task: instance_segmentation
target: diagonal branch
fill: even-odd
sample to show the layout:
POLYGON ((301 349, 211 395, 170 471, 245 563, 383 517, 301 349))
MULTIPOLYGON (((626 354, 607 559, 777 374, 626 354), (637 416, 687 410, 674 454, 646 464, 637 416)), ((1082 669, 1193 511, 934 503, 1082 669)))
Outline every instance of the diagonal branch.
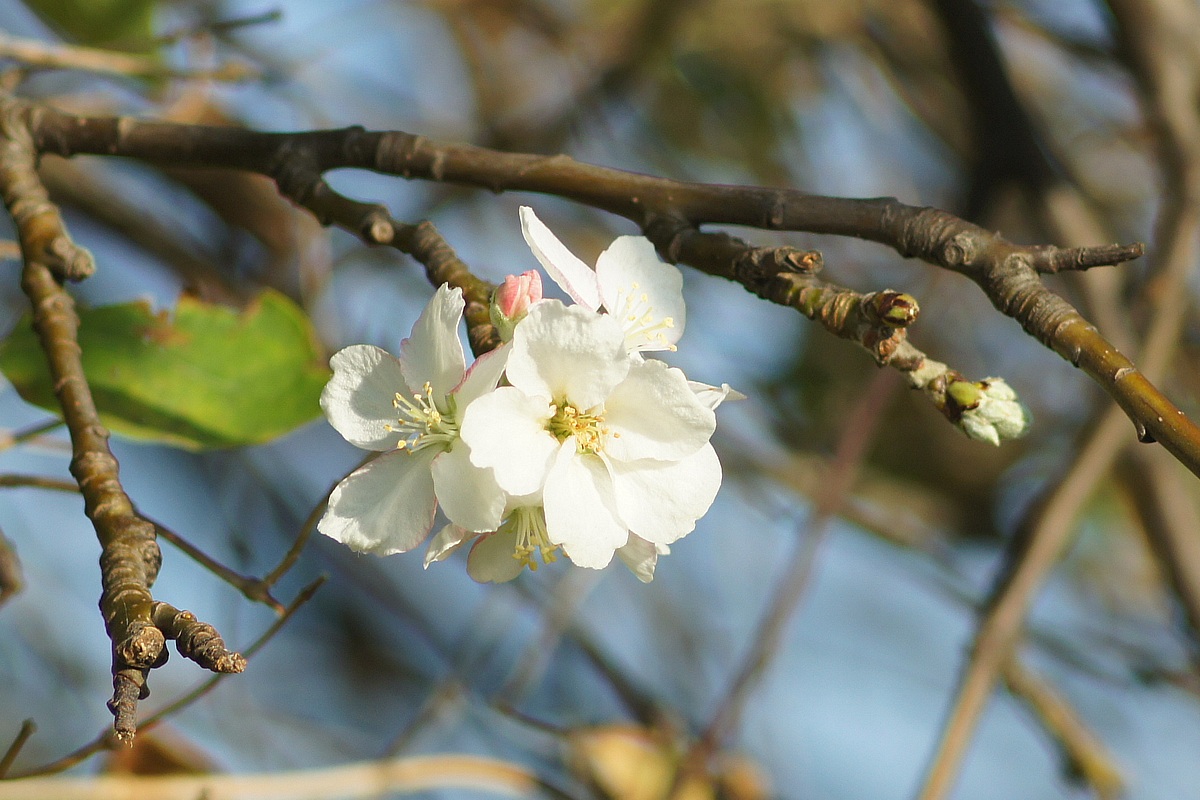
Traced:
MULTIPOLYGON (((1195 26, 1181 23, 1175 12, 1184 6, 1109 0, 1131 69, 1141 85, 1147 116, 1156 130, 1167 190, 1162 209, 1156 274, 1144 293, 1154 301, 1154 312, 1138 353, 1153 381, 1163 378, 1185 317, 1189 293, 1183 290, 1195 263, 1200 220, 1200 120, 1193 105, 1200 79, 1200 65, 1186 33, 1195 26)), ((920 797, 924 800, 937 800, 948 795, 971 735, 994 686, 1001 663, 1014 647, 1032 599, 1069 541, 1076 515, 1099 479, 1116 461, 1124 445, 1119 414, 1108 410, 1090 430, 1086 442, 1063 477, 1053 485, 1025 522, 1022 545, 1008 560, 974 640, 971 655, 920 797)), ((1160 548, 1169 558, 1191 556, 1194 549, 1186 540, 1195 530, 1179 530, 1178 520, 1164 518, 1160 548)), ((1185 602, 1193 594, 1183 589, 1194 573, 1171 569, 1185 602)), ((1156 430, 1139 431, 1140 438, 1156 435, 1177 458, 1176 450, 1156 430)), ((1182 414, 1164 408, 1156 419, 1182 421, 1182 414)), ((1113 373, 1114 382, 1128 376, 1149 383, 1143 375, 1113 373)), ((1111 388, 1114 397, 1137 423, 1139 419, 1111 388)), ((1125 400, 1145 401, 1136 391, 1125 400)), ((1180 459, 1195 472, 1188 460, 1180 459)))

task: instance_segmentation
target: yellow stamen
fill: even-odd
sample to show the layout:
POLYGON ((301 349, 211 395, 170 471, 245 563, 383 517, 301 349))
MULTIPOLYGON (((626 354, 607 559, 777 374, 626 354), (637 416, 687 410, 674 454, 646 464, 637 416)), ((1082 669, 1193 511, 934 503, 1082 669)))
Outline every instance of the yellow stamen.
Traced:
POLYGON ((514 547, 513 558, 534 572, 539 568, 534 558, 535 553, 539 553, 544 564, 554 563, 557 559, 558 546, 551 543, 548 538, 543 508, 522 507, 514 510, 512 514, 500 528, 513 530, 516 537, 516 543, 514 547))
MULTIPOLYGON (((395 393, 392 405, 399 412, 397 423, 387 425, 386 430, 400 434, 401 438, 395 449, 414 452, 433 445, 448 446, 458 437, 458 426, 452 415, 446 417, 438 407, 434 397, 431 383, 425 382, 420 393, 413 393, 410 398, 399 392, 395 393)), ((453 412, 454 397, 450 396, 444 399, 453 412)))
POLYGON ((602 449, 604 437, 610 432, 603 425, 603 415, 596 413, 589 414, 579 411, 576 407, 565 401, 561 401, 556 404, 556 410, 547 424, 547 429, 561 442, 573 436, 576 441, 578 453, 597 453, 602 449))

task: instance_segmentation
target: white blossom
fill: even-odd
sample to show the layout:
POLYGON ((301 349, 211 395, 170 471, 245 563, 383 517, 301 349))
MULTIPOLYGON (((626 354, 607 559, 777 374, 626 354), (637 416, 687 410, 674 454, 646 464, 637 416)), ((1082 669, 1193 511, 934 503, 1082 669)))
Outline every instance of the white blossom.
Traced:
POLYGON ((491 471, 474 466, 459 433, 462 412, 472 401, 497 387, 509 351, 506 347, 479 358, 468 372, 458 330, 464 305, 461 290, 440 286, 402 346, 399 359, 371 345, 354 345, 337 352, 330 361, 334 372, 322 395, 320 403, 331 425, 350 443, 381 454, 345 478, 334 490, 317 530, 355 550, 383 555, 411 550, 429 535, 438 503, 451 521, 470 531, 489 531, 499 526, 506 500, 491 471))
POLYGON ((683 332, 685 321, 685 305, 682 293, 682 275, 677 268, 662 261, 649 240, 641 236, 620 236, 599 256, 594 271, 574 255, 538 218, 530 207, 521 207, 520 212, 523 233, 527 243, 550 277, 578 304, 594 312, 605 311, 618 321, 624 334, 627 349, 632 352, 674 350, 683 332))
MULTIPOLYGON (((505 520, 496 531, 481 533, 468 531, 454 524, 447 525, 432 539, 426 553, 424 566, 443 560, 468 542, 473 542, 467 558, 467 572, 475 581, 499 583, 515 579, 527 565, 532 571, 537 571, 536 553, 547 564, 557 560, 555 552, 557 546, 550 544, 546 528, 545 513, 539 499, 531 501, 520 497, 505 514, 505 520)), ((651 543, 630 532, 628 542, 616 550, 616 554, 640 581, 647 583, 653 579, 658 557, 670 553, 669 545, 651 543)))
MULTIPOLYGON (((540 495, 546 527, 528 530, 530 553, 560 547, 576 565, 601 569, 635 536, 652 545, 667 545, 690 532, 711 503, 721 482, 721 468, 709 441, 716 424, 711 404, 702 402, 681 372, 657 360, 645 360, 627 351, 627 333, 611 315, 600 315, 587 308, 543 299, 516 328, 505 372, 510 386, 502 386, 472 402, 463 416, 461 433, 475 465, 493 470, 497 484, 511 496, 540 495)), ((628 554, 646 572, 647 555, 628 554)), ((514 553, 525 564, 530 560, 514 553)))

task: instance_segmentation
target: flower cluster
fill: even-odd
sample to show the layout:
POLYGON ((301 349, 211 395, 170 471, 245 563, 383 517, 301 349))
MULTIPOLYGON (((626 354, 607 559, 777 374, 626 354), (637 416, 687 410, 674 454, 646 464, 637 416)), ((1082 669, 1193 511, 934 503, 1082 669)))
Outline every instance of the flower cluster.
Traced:
POLYGON ((477 581, 505 581, 563 554, 579 567, 604 568, 617 556, 644 582, 652 579, 658 557, 689 532, 711 504, 721 483, 721 468, 711 444, 717 406, 735 393, 727 386, 713 387, 688 381, 681 371, 642 353, 674 349, 685 324, 680 270, 661 261, 646 238, 623 235, 601 254, 594 270, 575 257, 530 210, 520 209, 525 240, 546 271, 575 301, 575 306, 542 297, 541 277, 534 271, 507 278, 492 300, 492 318, 505 344, 467 366, 457 331, 464 305, 460 289, 439 288, 395 358, 376 346, 350 346, 332 357, 333 375, 320 401, 330 424, 355 446, 381 453, 337 485, 317 529, 356 550, 384 555, 413 549, 429 535, 439 505, 449 522, 432 540, 425 558, 426 567, 471 542, 467 570, 477 581))

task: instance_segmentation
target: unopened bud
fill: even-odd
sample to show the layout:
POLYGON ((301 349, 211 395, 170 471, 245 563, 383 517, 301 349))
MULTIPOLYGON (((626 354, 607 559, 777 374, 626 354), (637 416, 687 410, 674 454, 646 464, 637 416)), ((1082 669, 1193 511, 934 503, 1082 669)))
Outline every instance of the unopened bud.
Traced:
POLYGON ((919 306, 916 298, 908 294, 888 290, 875 293, 872 297, 875 313, 879 320, 889 327, 898 328, 906 327, 915 322, 920 312, 919 306))
POLYGON ((540 274, 533 269, 518 275, 508 275, 494 293, 490 307, 491 319, 502 341, 507 342, 511 340, 516 326, 526 315, 531 304, 542 299, 542 284, 540 274))
POLYGON ((1030 412, 1019 400, 1015 392, 1002 378, 988 378, 977 383, 958 381, 951 384, 946 391, 950 398, 962 410, 958 425, 968 437, 998 446, 1002 440, 1019 438, 1027 432, 1032 420, 1030 412))

